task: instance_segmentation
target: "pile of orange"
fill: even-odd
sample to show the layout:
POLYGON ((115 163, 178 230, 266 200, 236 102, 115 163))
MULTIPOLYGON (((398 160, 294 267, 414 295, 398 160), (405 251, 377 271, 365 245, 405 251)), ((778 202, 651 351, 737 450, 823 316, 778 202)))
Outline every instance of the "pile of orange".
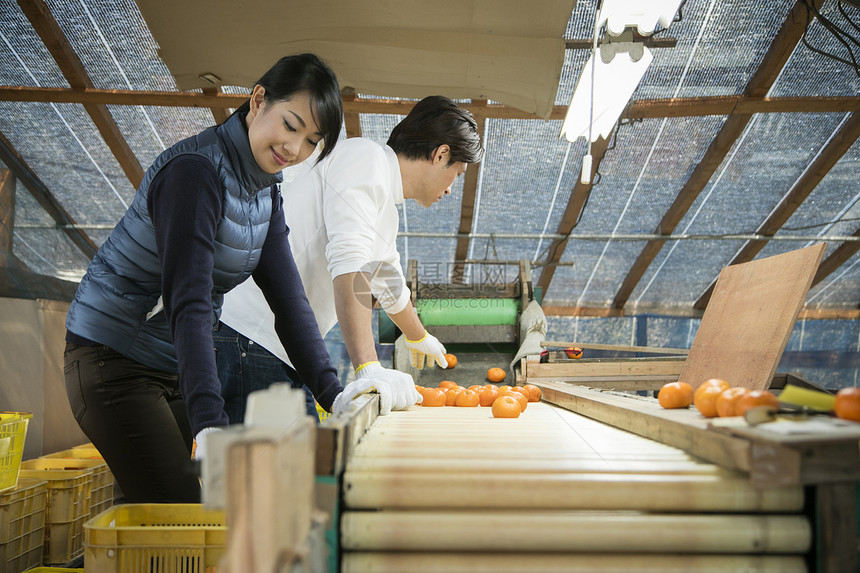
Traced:
POLYGON ((705 381, 693 392, 689 384, 682 382, 677 382, 666 384, 661 388, 658 394, 658 401, 663 408, 686 408, 692 403, 702 415, 709 418, 718 417, 743 416, 750 408, 767 405, 778 408, 780 403, 774 394, 768 391, 754 391, 741 387, 732 387, 728 381, 714 378, 705 381))
POLYGON ((443 380, 436 389, 416 385, 416 389, 423 397, 422 406, 429 407, 453 406, 460 407, 492 407, 493 417, 517 417, 526 409, 528 402, 540 402, 543 393, 537 386, 529 384, 521 387, 487 385, 475 385, 465 388, 452 381, 443 380))
MULTIPOLYGON (((732 387, 727 381, 719 379, 709 379, 704 382, 693 392, 689 384, 682 382, 674 382, 663 385, 658 393, 658 402, 665 409, 686 408, 692 403, 702 415, 709 418, 718 417, 744 416, 751 408, 766 406, 779 409, 779 400, 775 394, 766 390, 752 390, 742 387, 732 387)), ((835 400, 833 412, 838 418, 860 422, 860 388, 851 387, 838 390, 835 400)))

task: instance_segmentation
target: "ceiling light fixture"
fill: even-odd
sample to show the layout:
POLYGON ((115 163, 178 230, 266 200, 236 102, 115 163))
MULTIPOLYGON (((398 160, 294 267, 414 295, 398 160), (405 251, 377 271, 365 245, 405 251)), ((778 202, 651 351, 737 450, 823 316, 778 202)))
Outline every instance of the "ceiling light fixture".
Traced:
POLYGON ((571 143, 580 137, 586 137, 588 149, 582 163, 581 182, 588 185, 591 181, 592 162, 591 144, 600 137, 608 137, 651 63, 653 56, 643 42, 634 42, 634 30, 641 36, 652 35, 658 24, 666 29, 672 22, 682 0, 603 0, 596 16, 590 58, 584 67, 575 90, 560 133, 571 143), (605 29, 603 41, 598 44, 601 29, 605 29))

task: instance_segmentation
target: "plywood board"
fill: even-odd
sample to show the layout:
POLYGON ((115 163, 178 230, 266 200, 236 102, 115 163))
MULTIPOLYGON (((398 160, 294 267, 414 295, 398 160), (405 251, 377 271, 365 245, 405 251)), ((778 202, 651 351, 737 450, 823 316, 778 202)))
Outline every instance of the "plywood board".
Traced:
POLYGON ((250 87, 281 56, 313 51, 334 69, 341 87, 350 87, 363 94, 420 98, 439 93, 458 99, 490 99, 548 118, 553 108, 565 54, 564 32, 574 5, 574 0, 468 0, 447 0, 431 3, 418 0, 391 2, 385 0, 309 2, 282 2, 278 0, 253 0, 239 4, 229 0, 210 0, 202 10, 200 3, 187 0, 138 0, 137 4, 159 46, 159 55, 169 68, 180 90, 213 86, 201 77, 209 73, 220 79, 220 84, 250 87))
POLYGON ((680 376, 681 380, 689 383, 695 388, 709 378, 721 378, 733 385, 765 390, 772 379, 824 252, 826 244, 819 244, 782 254, 724 268, 721 272, 680 376))

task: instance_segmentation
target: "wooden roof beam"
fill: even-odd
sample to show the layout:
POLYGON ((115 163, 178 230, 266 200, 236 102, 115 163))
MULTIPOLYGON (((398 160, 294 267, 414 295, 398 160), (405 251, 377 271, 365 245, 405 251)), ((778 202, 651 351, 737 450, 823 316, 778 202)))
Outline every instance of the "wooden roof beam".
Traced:
MULTIPOLYGON (((735 142, 742 133, 752 117, 752 113, 742 113, 729 116, 697 166, 657 226, 655 234, 668 235, 672 233, 723 161, 735 142)), ((793 7, 743 93, 744 97, 763 98, 773 85, 804 33, 807 21, 807 10, 802 0, 793 7)), ((623 308, 637 285, 664 245, 666 240, 657 239, 648 242, 628 272, 612 302, 613 308, 623 308)), ((824 0, 810 0, 819 6, 824 0)))
MULTIPOLYGON (((18 4, 56 62, 71 87, 80 90, 94 87, 82 63, 76 54, 44 1, 40 0, 18 0, 18 4)), ((143 177, 143 169, 123 136, 106 106, 102 104, 87 104, 84 107, 133 186, 137 189, 143 177)))
POLYGON ((57 201, 50 191, 20 156, 5 136, 0 132, 0 159, 24 185, 35 199, 63 230, 73 243, 90 259, 96 254, 97 248, 93 242, 84 231, 74 228, 76 222, 57 201))
MULTIPOLYGON (((756 229, 756 234, 772 236, 784 225, 831 169, 860 136, 860 113, 854 113, 809 166, 763 223, 756 229)), ((728 264, 733 265, 751 261, 767 244, 767 240, 747 241, 728 264)), ((694 308, 703 310, 709 301, 716 283, 716 278, 694 304, 694 308)))
POLYGON ((0 168, 0 254, 7 253, 12 254, 13 245, 14 221, 15 211, 15 179, 10 169, 6 168, 0 168))
MULTIPOLYGON (((216 125, 220 125, 224 123, 231 114, 230 107, 228 106, 210 106, 210 110, 216 125)), ((202 88, 203 95, 204 94, 217 97, 219 94, 223 93, 220 87, 202 88)))
MULTIPOLYGON (((352 110, 347 111, 345 108, 344 113, 344 125, 347 138, 360 137, 362 133, 360 121, 360 112, 352 110)), ((349 102, 353 103, 359 101, 357 94, 350 88, 344 88, 342 91, 342 98, 344 103, 349 102)))
MULTIPOLYGON (((458 234, 465 235, 471 233, 473 222, 476 196, 480 171, 482 167, 482 163, 475 165, 470 165, 464 175, 463 194, 461 201, 460 221, 458 227, 458 234)), ((470 241, 469 236, 462 236, 457 239, 454 259, 455 263, 452 272, 452 283, 457 284, 462 284, 465 278, 465 265, 459 261, 465 261, 468 257, 470 241)), ((479 136, 483 142, 484 136, 484 127, 486 116, 472 112, 477 125, 479 136)), ((473 100, 472 104, 476 109, 486 106, 488 100, 473 100)))
MULTIPOLYGON (((592 171, 590 180, 592 183, 585 184, 578 178, 569 198, 567 206, 557 229, 556 234, 568 235, 574 228, 578 222, 591 191, 594 179, 612 136, 608 138, 600 138, 592 144, 592 171)), ((545 297, 554 274, 558 262, 560 262, 569 240, 570 239, 554 239, 548 249, 547 262, 542 268, 537 286, 543 288, 543 296, 545 297)))
MULTIPOLYGON (((742 95, 718 96, 640 100, 633 101, 622 117, 634 119, 674 117, 695 117, 721 115, 765 113, 843 113, 860 111, 860 96, 814 97, 750 97, 742 95)), ((67 103, 113 105, 135 105, 162 107, 194 107, 215 109, 224 108, 237 108, 247 101, 248 95, 219 93, 209 89, 204 92, 183 92, 87 89, 21 86, 0 86, 0 101, 67 103)), ((406 115, 416 102, 402 100, 358 99, 351 96, 343 96, 344 114, 360 114, 406 115)), ((472 104, 460 104, 474 115, 492 119, 543 119, 536 115, 500 104, 472 104)), ((568 107, 557 105, 551 111, 550 120, 563 120, 568 107)))
MULTIPOLYGON (((852 242, 846 241, 832 251, 830 255, 821 262, 815 276, 813 277, 812 286, 816 285, 855 255, 860 249, 860 242, 852 242)), ((860 227, 854 232, 853 236, 860 237, 860 227)))

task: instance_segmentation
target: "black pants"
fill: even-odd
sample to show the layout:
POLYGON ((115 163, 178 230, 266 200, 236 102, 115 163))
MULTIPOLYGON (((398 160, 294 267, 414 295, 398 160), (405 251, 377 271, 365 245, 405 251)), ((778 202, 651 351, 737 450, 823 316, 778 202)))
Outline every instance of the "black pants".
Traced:
POLYGON ((157 371, 132 360, 105 346, 82 346, 67 343, 64 355, 66 388, 70 404, 75 417, 84 432, 103 456, 129 503, 196 503, 200 501, 200 485, 191 456, 192 432, 179 386, 178 375, 157 371))

